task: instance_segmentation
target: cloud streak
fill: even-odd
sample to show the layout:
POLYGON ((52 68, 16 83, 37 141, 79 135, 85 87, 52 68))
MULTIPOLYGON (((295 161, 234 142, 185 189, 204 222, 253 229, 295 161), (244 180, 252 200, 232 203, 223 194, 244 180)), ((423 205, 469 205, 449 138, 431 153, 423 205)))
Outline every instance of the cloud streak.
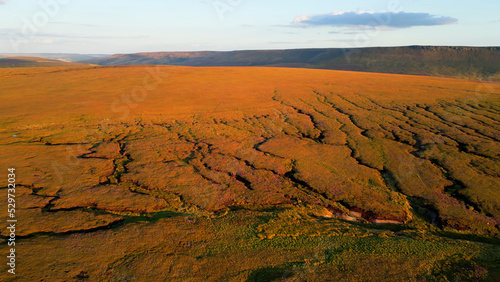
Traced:
POLYGON ((329 26, 337 27, 348 26, 352 27, 355 26, 361 27, 370 26, 383 26, 393 28, 408 28, 416 26, 434 26, 452 24, 457 22, 457 19, 450 17, 432 15, 427 13, 413 13, 401 12, 397 13, 391 12, 375 12, 365 11, 361 12, 343 11, 326 14, 321 14, 297 17, 294 21, 294 26, 299 27, 306 27, 329 26))
POLYGON ((103 35, 101 36, 97 35, 75 34, 46 33, 37 33, 30 36, 25 35, 18 29, 0 29, 0 40, 7 40, 17 36, 17 37, 29 39, 48 39, 50 40, 55 38, 58 39, 89 39, 102 40, 125 39, 139 39, 150 38, 146 35, 135 35, 121 36, 115 35, 117 36, 103 35))
POLYGON ((7 0, 0 0, 0 5, 5 5, 7 2, 7 0))

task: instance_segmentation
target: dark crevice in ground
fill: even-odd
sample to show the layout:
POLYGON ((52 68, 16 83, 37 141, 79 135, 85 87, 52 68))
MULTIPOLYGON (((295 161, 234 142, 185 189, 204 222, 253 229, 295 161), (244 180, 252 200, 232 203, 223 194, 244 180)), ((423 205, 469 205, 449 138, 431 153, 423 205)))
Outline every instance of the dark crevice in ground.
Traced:
MULTIPOLYGON (((324 103, 342 115, 344 115, 351 123, 351 125, 355 127, 363 137, 365 137, 371 140, 372 138, 367 134, 367 130, 358 125, 355 120, 354 116, 343 109, 342 109, 337 105, 331 101, 329 101, 326 97, 321 94, 317 93, 319 95, 324 98, 324 103)), ((336 95, 336 97, 340 97, 342 96, 336 95)), ((348 134, 348 132, 344 131, 344 133, 348 134)), ((348 126, 345 123, 344 126, 348 126)))
MULTIPOLYGON (((231 172, 219 170, 212 167, 205 163, 203 163, 203 166, 208 170, 210 170, 226 174, 227 175, 232 178, 241 183, 249 190, 254 190, 251 184, 252 184, 251 181, 250 181, 241 175, 237 173, 235 174, 231 173, 231 172)), ((213 180, 209 178, 209 181, 218 184, 217 181, 213 180)))
MULTIPOLYGON (((16 239, 25 239, 43 236, 58 237, 65 237, 69 235, 78 234, 86 234, 114 229, 118 229, 123 226, 131 223, 142 222, 146 222, 153 223, 158 221, 158 220, 180 216, 185 216, 190 215, 185 213, 180 213, 169 211, 158 211, 160 212, 148 213, 143 214, 136 216, 121 216, 115 221, 108 224, 108 225, 85 229, 83 230, 73 230, 62 232, 38 232, 23 236, 16 235, 16 239)), ((96 213, 97 214, 113 214, 106 211, 93 209, 94 208, 78 208, 74 210, 79 210, 96 213)), ((0 236, 0 238, 9 238, 4 236, 0 236)))
POLYGON ((234 158, 245 163, 245 165, 251 168, 252 170, 257 171, 259 170, 266 171, 270 172, 279 177, 280 177, 284 176, 275 171, 271 169, 263 168, 258 168, 256 167, 247 160, 233 155, 220 154, 222 155, 229 156, 234 158))
MULTIPOLYGON (((348 103, 359 109, 366 111, 371 111, 371 109, 366 108, 359 105, 355 103, 341 95, 336 95, 336 97, 341 98, 339 99, 343 100, 348 103)), ((319 94, 318 92, 317 94, 319 94)))
MULTIPOLYGON (((109 225, 92 228, 81 230, 75 230, 63 232, 38 232, 23 236, 19 235, 16 235, 16 239, 21 240, 31 238, 44 236, 57 237, 65 237, 69 235, 78 234, 87 234, 99 231, 113 229, 123 225, 123 219, 122 219, 120 220, 119 220, 109 224, 109 225)), ((0 236, 3 237, 5 236, 0 236)))
MULTIPOLYGON (((484 214, 489 217, 494 217, 490 214, 485 214, 477 204, 467 197, 459 192, 461 190, 466 189, 467 186, 460 181, 450 176, 450 174, 448 171, 438 159, 430 158, 426 159, 429 161, 443 173, 443 178, 453 183, 452 185, 445 187, 444 192, 450 197, 455 199, 462 204, 467 207, 472 207, 475 213, 484 214)), ((420 158, 420 153, 426 150, 426 147, 418 140, 414 147, 416 150, 410 153, 414 156, 420 158)))
MULTIPOLYGON (((447 195, 457 200, 466 206, 472 207, 477 212, 481 213, 481 209, 479 209, 478 205, 474 203, 469 199, 459 192, 460 188, 452 193, 447 193, 447 195)), ((397 188, 397 181, 390 171, 383 169, 385 170, 379 171, 386 185, 392 189, 404 195, 401 190, 397 188)), ((397 137, 397 133, 393 135, 398 139, 394 141, 408 145, 415 149, 411 154, 418 158, 422 159, 419 153, 425 149, 420 142, 416 135, 413 135, 416 143, 404 142, 397 137)), ((427 213, 431 215, 430 219, 431 223, 437 223, 442 226, 441 220, 435 208, 428 204, 419 207, 423 208, 429 211, 427 213)), ((454 179, 451 179, 446 171, 439 163, 434 160, 430 160, 433 164, 444 172, 444 177, 454 183, 458 182, 454 179)), ((348 113, 337 107, 332 102, 326 102, 333 106, 338 112, 349 116, 352 123, 359 128, 359 126, 355 124, 352 118, 348 113)), ((352 147, 348 138, 347 145, 352 151, 351 156, 359 162, 357 163, 363 163, 360 159, 356 157, 355 148, 352 147)), ((413 119, 404 112, 401 113, 408 118, 413 119)), ((409 106, 405 109, 414 113, 409 106)), ((349 133, 343 130, 344 126, 340 128, 349 136, 349 133)), ((460 185, 461 189, 465 189, 465 185, 460 185)), ((409 203, 415 208, 416 208, 415 204, 409 203)), ((450 187, 457 187, 454 185, 450 187)), ((491 216, 489 213, 487 216, 491 216)), ((448 190, 449 186, 446 190, 448 190)), ((376 169, 376 168, 370 167, 376 169)))
POLYGON ((252 188, 252 184, 251 181, 248 180, 244 177, 238 174, 235 174, 234 176, 236 180, 237 180, 244 184, 245 187, 249 190, 255 190, 252 188))
POLYGON ((471 118, 478 122, 479 122, 484 126, 490 127, 495 126, 499 126, 500 124, 500 122, 488 116, 484 115, 480 115, 476 113, 471 110, 466 108, 467 107, 463 105, 465 104, 461 104, 460 101, 455 101, 458 103, 456 104, 447 104, 450 106, 454 106, 463 111, 470 113, 469 116, 471 118), (479 116, 487 119, 491 121, 494 124, 490 124, 485 121, 478 118, 475 116, 479 116))
MULTIPOLYGON (((500 141, 494 139, 479 132, 476 129, 468 127, 465 125, 448 120, 442 116, 442 115, 431 110, 429 106, 425 106, 427 107, 418 107, 423 110, 427 113, 436 118, 432 118, 428 116, 426 116, 426 117, 435 121, 436 122, 444 124, 451 128, 453 128, 467 135, 471 135, 470 132, 465 131, 465 129, 471 130, 474 134, 475 137, 488 140, 495 141, 500 141)), ((461 118, 457 116, 457 119, 461 119, 461 118)), ((445 111, 444 108, 443 111, 445 111)))
MULTIPOLYGON (((359 144, 355 140, 350 131, 345 129, 349 125, 337 120, 341 125, 339 129, 341 131, 346 135, 346 141, 345 145, 351 152, 351 157, 360 165, 366 166, 371 169, 380 170, 377 168, 372 166, 364 161, 359 157, 360 153, 356 146, 359 144)), ((361 138, 365 137, 372 141, 372 138, 368 137, 365 130, 354 123, 351 117, 348 113, 345 113, 335 107, 335 105, 325 99, 325 103, 329 106, 336 110, 339 114, 343 115, 350 121, 352 126, 358 130, 361 138)))
POLYGON ((489 217, 493 218, 494 217, 491 213, 486 212, 479 207, 479 205, 474 202, 464 194, 460 193, 460 191, 466 189, 466 186, 461 182, 452 178, 448 177, 448 181, 449 179, 453 184, 444 188, 444 192, 451 197, 462 203, 464 206, 480 214, 483 214, 489 217))
POLYGON ((318 124, 315 120, 314 116, 312 114, 304 112, 304 111, 298 108, 291 106, 293 108, 297 111, 297 113, 308 116, 312 123, 315 129, 316 129, 320 132, 318 136, 317 137, 304 133, 302 133, 305 138, 315 141, 317 143, 323 143, 323 139, 325 138, 324 133, 324 131, 320 129, 318 124))
POLYGON ((285 177, 291 181, 294 184, 295 188, 299 189, 299 190, 308 193, 306 194, 311 194, 316 198, 318 198, 324 202, 324 200, 330 200, 328 196, 325 192, 321 192, 309 185, 307 182, 297 178, 295 175, 297 172, 293 167, 293 169, 285 174, 285 177))
POLYGON ((288 104, 283 101, 277 99, 276 96, 276 90, 273 99, 274 100, 281 103, 283 105, 287 106, 291 108, 299 114, 305 115, 309 118, 315 129, 319 131, 319 136, 312 136, 309 134, 304 132, 300 132, 300 129, 298 134, 302 134, 303 137, 314 141, 317 143, 322 143, 325 137, 324 133, 325 134, 324 130, 321 129, 319 124, 316 120, 313 114, 306 112, 303 110, 293 105, 288 104))

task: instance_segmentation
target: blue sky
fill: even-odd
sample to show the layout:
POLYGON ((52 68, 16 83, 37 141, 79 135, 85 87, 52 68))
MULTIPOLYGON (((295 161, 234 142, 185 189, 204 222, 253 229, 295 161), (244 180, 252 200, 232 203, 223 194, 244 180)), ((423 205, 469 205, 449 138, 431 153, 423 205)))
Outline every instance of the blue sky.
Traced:
POLYGON ((490 46, 500 46, 500 0, 471 1, 433 0, 356 0, 350 1, 320 0, 296 1, 274 0, 64 0, 0 0, 0 53, 86 53, 105 54, 162 51, 269 49, 390 46, 419 45, 490 46))

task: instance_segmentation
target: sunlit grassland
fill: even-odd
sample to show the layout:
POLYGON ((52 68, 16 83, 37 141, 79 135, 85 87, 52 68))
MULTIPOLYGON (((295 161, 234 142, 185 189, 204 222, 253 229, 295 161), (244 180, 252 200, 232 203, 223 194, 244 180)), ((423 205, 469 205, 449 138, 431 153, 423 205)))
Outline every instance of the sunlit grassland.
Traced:
POLYGON ((75 68, 46 68, 0 69, 0 167, 16 167, 17 185, 19 256, 26 262, 20 266, 21 280, 80 279, 121 281, 128 279, 145 280, 153 274, 161 280, 269 281, 283 279, 294 281, 371 280, 468 280, 497 278, 500 211, 499 177, 500 105, 498 83, 427 77, 316 70, 260 68, 118 67, 79 67, 75 68), (139 96, 132 90, 143 85, 153 70, 160 79, 139 96))

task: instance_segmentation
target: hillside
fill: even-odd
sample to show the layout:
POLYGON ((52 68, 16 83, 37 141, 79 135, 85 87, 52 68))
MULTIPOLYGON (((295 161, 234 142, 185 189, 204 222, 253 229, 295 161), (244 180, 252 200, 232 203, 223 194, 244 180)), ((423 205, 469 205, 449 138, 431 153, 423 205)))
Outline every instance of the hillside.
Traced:
MULTIPOLYGON (((69 68, 0 68, 0 168, 16 168, 16 232, 19 281, 151 281, 240 281, 367 281, 474 281, 485 279, 498 282, 500 264, 500 84, 447 78, 310 69, 252 67, 94 66, 69 68)), ((0 243, 7 246, 8 229, 2 228, 0 243)), ((8 282, 7 271, 1 271, 0 280, 8 282)), ((9 219, 6 211, 0 217, 4 224, 9 219)), ((0 187, 7 193, 7 177, 0 187)))
POLYGON ((194 66, 265 66, 311 68, 386 73, 407 74, 437 76, 474 79, 500 80, 500 47, 483 48, 475 47, 435 47, 414 46, 410 47, 376 48, 342 49, 307 49, 285 50, 268 50, 217 52, 173 52, 122 54, 96 59, 84 61, 84 62, 101 65, 171 65, 194 66))
POLYGON ((110 56, 103 54, 86 54, 64 53, 0 53, 0 58, 19 57, 30 57, 43 58, 57 60, 67 62, 76 62, 84 60, 95 59, 110 56))
POLYGON ((5 68, 28 67, 60 67, 83 66, 87 65, 89 64, 67 62, 56 60, 44 58, 36 57, 8 57, 6 58, 0 58, 0 68, 5 68))

